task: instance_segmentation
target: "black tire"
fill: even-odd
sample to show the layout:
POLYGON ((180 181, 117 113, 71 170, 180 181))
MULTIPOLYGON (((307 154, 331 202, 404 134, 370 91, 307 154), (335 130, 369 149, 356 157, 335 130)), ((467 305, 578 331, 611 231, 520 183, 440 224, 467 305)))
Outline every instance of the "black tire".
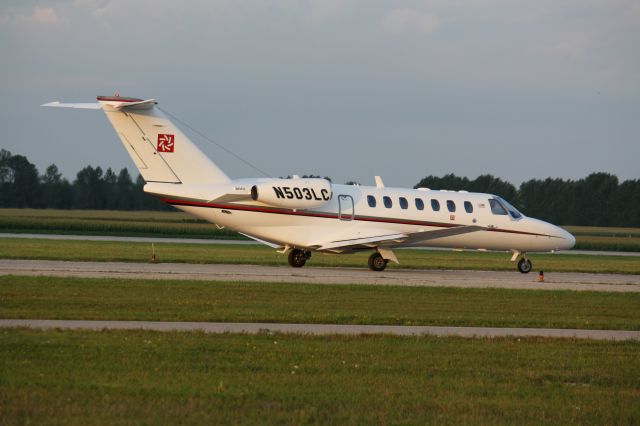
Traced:
POLYGON ((388 260, 383 259, 379 252, 375 252, 369 257, 368 261, 368 265, 371 270, 379 272, 379 271, 383 271, 386 267, 388 262, 388 260))
POLYGON ((525 259, 523 258, 518 262, 517 267, 519 271, 520 272, 524 274, 529 273, 532 269, 532 264, 530 260, 529 259, 525 259))
POLYGON ((304 266, 306 262, 307 258, 305 251, 297 249, 294 249, 290 251, 288 258, 288 262, 290 266, 299 268, 304 266))

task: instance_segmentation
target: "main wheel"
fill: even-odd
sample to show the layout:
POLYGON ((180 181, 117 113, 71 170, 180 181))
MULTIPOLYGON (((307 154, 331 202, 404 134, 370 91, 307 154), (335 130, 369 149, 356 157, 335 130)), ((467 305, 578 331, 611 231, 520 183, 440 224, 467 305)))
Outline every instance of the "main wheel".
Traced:
POLYGON ((289 253, 288 260, 290 266, 295 267, 301 267, 305 265, 307 258, 308 260, 307 254, 302 250, 298 249, 294 249, 289 253))
POLYGON ((386 268, 388 261, 383 258, 378 252, 374 252, 369 258, 368 261, 368 265, 371 270, 376 271, 382 271, 386 268))
POLYGON ((522 258, 518 263, 517 265, 519 272, 524 273, 529 273, 532 269, 532 264, 530 260, 522 258))

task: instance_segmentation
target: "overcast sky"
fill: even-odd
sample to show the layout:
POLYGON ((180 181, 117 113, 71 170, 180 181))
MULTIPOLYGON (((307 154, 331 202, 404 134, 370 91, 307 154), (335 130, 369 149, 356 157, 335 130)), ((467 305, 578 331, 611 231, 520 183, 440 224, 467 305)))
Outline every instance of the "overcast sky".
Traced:
MULTIPOLYGON (((157 99, 162 107, 274 176, 311 173, 330 176, 337 182, 352 180, 371 185, 374 175, 381 175, 388 186, 412 186, 425 175, 453 173, 471 178, 488 172, 517 184, 535 177, 581 178, 594 171, 612 172, 622 179, 640 179, 640 0, 538 0, 534 1, 492 0, 378 1, 374 0, 248 1, 86 0, 64 1, 3 0, 0 6, 0 147, 28 157, 41 171, 54 162, 70 180, 83 165, 135 169, 101 111, 47 109, 37 106, 51 100, 90 102, 101 93, 157 99)), ((232 177, 259 176, 254 171, 205 140, 192 139, 232 177)))

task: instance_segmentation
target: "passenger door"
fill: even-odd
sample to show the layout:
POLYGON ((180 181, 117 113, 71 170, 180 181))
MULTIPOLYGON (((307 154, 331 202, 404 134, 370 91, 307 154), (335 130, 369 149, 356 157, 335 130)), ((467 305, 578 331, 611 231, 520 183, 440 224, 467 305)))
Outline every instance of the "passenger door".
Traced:
POLYGON ((353 220, 354 216, 354 203, 353 198, 349 195, 339 195, 338 199, 339 203, 339 211, 338 218, 341 220, 349 221, 353 220))

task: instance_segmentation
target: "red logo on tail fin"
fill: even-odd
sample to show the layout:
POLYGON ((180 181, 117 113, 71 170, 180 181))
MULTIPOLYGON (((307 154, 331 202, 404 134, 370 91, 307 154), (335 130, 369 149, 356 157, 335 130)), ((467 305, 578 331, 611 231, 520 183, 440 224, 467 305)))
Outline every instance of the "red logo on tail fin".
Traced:
POLYGON ((174 134, 158 134, 157 145, 157 152, 174 152, 174 134))

